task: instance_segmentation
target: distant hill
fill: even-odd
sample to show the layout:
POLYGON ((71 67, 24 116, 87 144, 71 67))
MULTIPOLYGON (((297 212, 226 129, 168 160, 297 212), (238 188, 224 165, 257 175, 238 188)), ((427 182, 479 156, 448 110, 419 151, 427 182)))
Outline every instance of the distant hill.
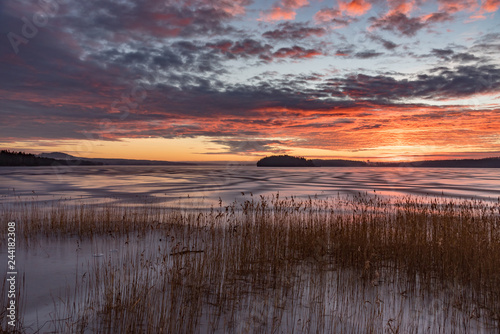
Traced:
POLYGON ((59 152, 54 152, 50 153, 42 153, 37 155, 38 157, 56 159, 64 160, 79 159, 83 159, 65 153, 59 152))
POLYGON ((90 161, 81 160, 77 159, 71 159, 61 160, 45 157, 35 156, 37 155, 21 152, 17 152, 5 150, 1 150, 0 153, 0 166, 46 166, 69 165, 102 165, 102 163, 90 161))
POLYGON ((170 165, 174 166, 181 165, 196 165, 192 163, 175 162, 152 160, 124 159, 104 158, 88 158, 76 157, 65 153, 59 152, 53 152, 51 153, 42 153, 38 155, 41 157, 51 158, 58 159, 77 159, 94 162, 101 164, 108 165, 170 165))
POLYGON ((258 167, 315 167, 315 166, 312 160, 308 160, 304 158, 300 157, 296 157, 285 155, 281 155, 277 156, 273 156, 264 158, 258 161, 257 164, 258 167))

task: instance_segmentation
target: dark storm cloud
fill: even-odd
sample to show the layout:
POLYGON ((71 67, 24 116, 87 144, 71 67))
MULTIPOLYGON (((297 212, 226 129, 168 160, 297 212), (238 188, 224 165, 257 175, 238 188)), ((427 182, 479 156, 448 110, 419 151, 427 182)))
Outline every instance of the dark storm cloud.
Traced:
POLYGON ((320 37, 326 34, 326 30, 323 28, 318 28, 310 27, 304 23, 286 22, 278 25, 277 28, 278 29, 266 31, 262 36, 269 39, 278 40, 291 40, 304 39, 310 37, 316 36, 320 37))

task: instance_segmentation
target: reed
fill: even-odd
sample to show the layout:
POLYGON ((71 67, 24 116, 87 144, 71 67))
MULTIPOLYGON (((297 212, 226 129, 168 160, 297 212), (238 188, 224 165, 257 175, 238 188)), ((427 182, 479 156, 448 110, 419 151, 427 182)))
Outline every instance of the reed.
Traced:
POLYGON ((58 306, 58 316, 66 321, 53 322, 56 330, 62 332, 126 333, 271 332, 305 333, 310 332, 381 332, 396 333, 493 331, 499 328, 500 316, 500 202, 408 197, 386 198, 364 194, 348 197, 298 199, 294 197, 282 198, 277 194, 270 197, 247 197, 244 201, 231 203, 207 210, 174 210, 155 205, 129 207, 81 204, 72 206, 61 203, 43 207, 36 203, 23 203, 16 207, 2 207, 2 223, 15 219, 26 242, 76 234, 84 240, 113 237, 127 245, 118 259, 94 259, 85 275, 76 277, 78 287, 64 303, 58 306))

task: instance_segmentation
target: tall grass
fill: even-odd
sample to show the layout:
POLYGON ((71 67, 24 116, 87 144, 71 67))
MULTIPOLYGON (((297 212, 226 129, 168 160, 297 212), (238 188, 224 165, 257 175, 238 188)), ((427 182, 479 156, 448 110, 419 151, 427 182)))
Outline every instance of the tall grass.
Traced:
POLYGON ((500 312, 500 202, 407 197, 387 198, 359 194, 358 196, 300 200, 294 197, 248 197, 244 202, 235 202, 208 210, 173 210, 151 205, 138 208, 82 204, 75 206, 60 204, 42 207, 35 203, 22 203, 23 209, 5 206, 1 214, 2 223, 15 219, 26 241, 41 240, 46 237, 78 235, 83 239, 117 237, 128 245, 117 260, 105 259, 93 261, 84 277, 76 276, 78 290, 57 310, 63 320, 53 324, 59 332, 133 333, 252 332, 270 333, 341 332, 347 333, 370 332, 400 333, 493 331, 499 328, 500 312))

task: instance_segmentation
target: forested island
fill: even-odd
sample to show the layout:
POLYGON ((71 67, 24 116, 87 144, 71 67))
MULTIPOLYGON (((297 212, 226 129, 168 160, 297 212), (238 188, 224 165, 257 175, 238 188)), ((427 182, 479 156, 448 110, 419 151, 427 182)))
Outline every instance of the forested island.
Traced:
POLYGON ((412 161, 402 162, 369 162, 352 160, 332 159, 317 159, 311 160, 301 157, 295 157, 287 155, 277 155, 263 158, 257 162, 257 167, 413 167, 436 168, 500 168, 500 157, 477 159, 445 160, 412 161))
POLYGON ((266 157, 258 161, 257 164, 258 167, 315 167, 313 160, 308 160, 302 157, 296 157, 285 155, 280 155, 278 156, 274 156, 266 157))

